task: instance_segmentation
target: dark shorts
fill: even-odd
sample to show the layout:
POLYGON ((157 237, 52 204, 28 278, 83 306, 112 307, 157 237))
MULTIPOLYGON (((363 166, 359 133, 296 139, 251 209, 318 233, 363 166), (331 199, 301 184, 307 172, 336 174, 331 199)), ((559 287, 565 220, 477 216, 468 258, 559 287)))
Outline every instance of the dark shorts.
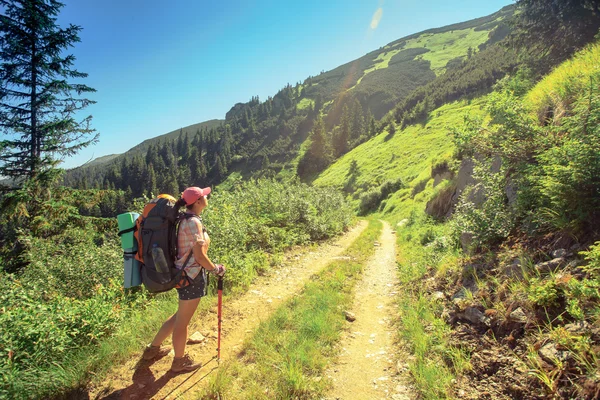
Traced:
POLYGON ((197 299, 204 296, 206 293, 206 284, 207 286, 206 272, 203 270, 193 283, 183 288, 177 288, 178 296, 180 300, 190 300, 197 299))

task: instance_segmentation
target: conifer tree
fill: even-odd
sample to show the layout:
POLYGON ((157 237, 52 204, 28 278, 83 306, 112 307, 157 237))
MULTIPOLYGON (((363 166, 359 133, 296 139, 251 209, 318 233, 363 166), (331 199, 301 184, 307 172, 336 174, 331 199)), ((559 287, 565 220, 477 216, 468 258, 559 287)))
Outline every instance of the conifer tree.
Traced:
POLYGON ((218 180, 222 180, 226 177, 227 171, 227 169, 220 155, 216 155, 215 174, 215 178, 218 180))
POLYGON ((156 174, 153 165, 149 164, 146 169, 144 176, 143 188, 149 197, 157 195, 157 183, 156 174))
POLYGON ((346 104, 343 109, 340 124, 337 133, 334 137, 334 141, 333 146, 336 157, 338 157, 344 154, 348 151, 348 143, 350 136, 351 122, 351 118, 349 108, 346 104))
POLYGON ((74 115, 94 101, 75 97, 95 90, 83 84, 68 83, 70 79, 79 79, 88 76, 73 68, 75 57, 63 53, 80 40, 78 35, 82 27, 71 24, 66 28, 59 28, 57 18, 63 4, 55 0, 0 0, 0 124, 1 131, 7 139, 0 141, 0 175, 19 177, 33 177, 56 166, 59 158, 75 154, 81 149, 97 141, 98 135, 90 126, 91 115, 78 122, 74 115))
POLYGON ((308 149, 298 164, 297 171, 299 176, 306 176, 309 174, 316 172, 321 171, 328 166, 332 159, 332 155, 331 144, 326 131, 324 122, 322 118, 318 117, 309 136, 311 143, 308 149))

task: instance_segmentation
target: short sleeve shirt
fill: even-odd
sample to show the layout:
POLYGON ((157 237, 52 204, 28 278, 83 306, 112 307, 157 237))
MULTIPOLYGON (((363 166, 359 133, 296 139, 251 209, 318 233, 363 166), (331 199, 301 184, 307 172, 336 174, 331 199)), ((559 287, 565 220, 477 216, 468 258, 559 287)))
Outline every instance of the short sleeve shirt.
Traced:
MULTIPOLYGON (((196 235, 209 240, 204 233, 204 228, 199 218, 195 216, 193 217, 184 219, 179 223, 178 238, 177 259, 175 263, 177 268, 182 268, 184 262, 188 254, 192 249, 196 241, 196 235)), ((198 274, 202 267, 197 263, 192 252, 190 259, 186 267, 186 272, 193 278, 198 274)))

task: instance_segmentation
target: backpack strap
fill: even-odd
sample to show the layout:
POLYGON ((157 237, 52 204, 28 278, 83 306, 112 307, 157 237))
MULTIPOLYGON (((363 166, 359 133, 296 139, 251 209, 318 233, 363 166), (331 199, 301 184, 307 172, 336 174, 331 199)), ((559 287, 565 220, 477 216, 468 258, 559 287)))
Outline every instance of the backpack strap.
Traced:
POLYGON ((190 249, 186 258, 183 265, 182 264, 181 270, 185 270, 185 268, 190 260, 193 253, 193 249, 190 249))
POLYGON ((122 230, 118 232, 118 235, 119 237, 126 233, 133 232, 137 230, 137 224, 133 226, 133 227, 122 230))

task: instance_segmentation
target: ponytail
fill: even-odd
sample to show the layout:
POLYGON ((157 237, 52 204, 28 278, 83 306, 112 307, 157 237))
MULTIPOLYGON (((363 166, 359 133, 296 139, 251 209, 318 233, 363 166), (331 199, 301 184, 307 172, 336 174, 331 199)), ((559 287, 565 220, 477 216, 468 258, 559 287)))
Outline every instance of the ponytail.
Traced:
POLYGON ((178 209, 186 205, 186 201, 182 198, 180 198, 176 201, 175 206, 175 208, 178 209))

